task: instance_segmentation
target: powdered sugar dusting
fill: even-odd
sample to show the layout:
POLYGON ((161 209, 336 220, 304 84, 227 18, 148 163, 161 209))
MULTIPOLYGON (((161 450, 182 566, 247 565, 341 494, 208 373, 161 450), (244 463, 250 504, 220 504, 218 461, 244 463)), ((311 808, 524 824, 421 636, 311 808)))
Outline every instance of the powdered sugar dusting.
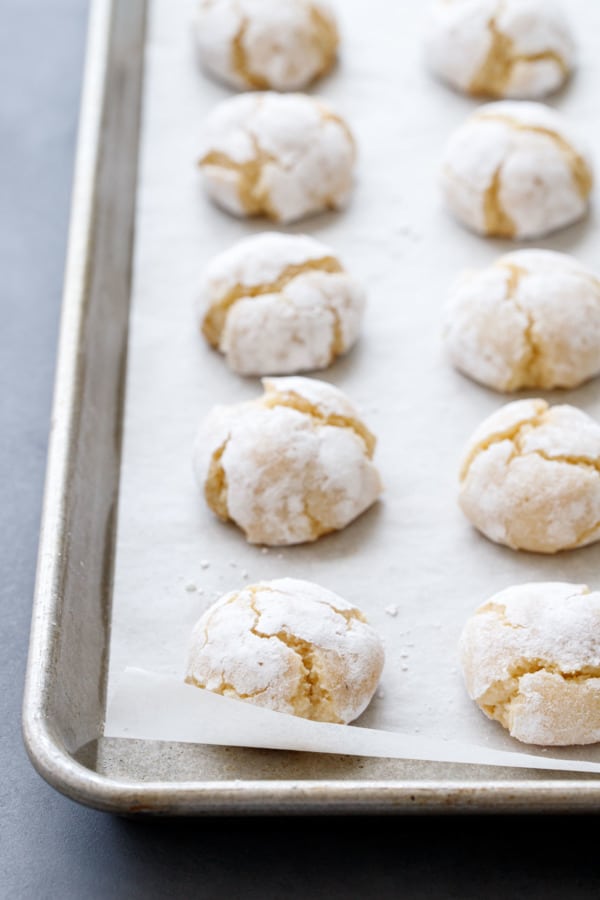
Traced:
POLYGON ((590 592, 588 586, 565 583, 529 583, 508 588, 495 595, 479 607, 465 625, 460 642, 461 658, 468 691, 490 718, 498 719, 518 739, 532 743, 562 745, 600 741, 600 591, 590 592))
POLYGON ((541 237, 575 222, 586 213, 592 182, 592 161, 580 138, 569 123, 558 113, 541 103, 504 101, 482 106, 450 136, 442 162, 441 185, 448 207, 462 223, 478 233, 510 238, 526 238, 541 237))
POLYGON ((457 368, 477 381, 501 391, 514 391, 533 387, 546 389, 575 387, 600 372, 600 280, 569 255, 540 249, 524 249, 503 256, 486 269, 465 272, 453 286, 446 304, 444 319, 444 337, 450 360, 457 368))
POLYGON ((600 425, 580 409, 567 405, 550 407, 542 400, 523 400, 508 404, 484 421, 468 444, 463 459, 459 499, 461 507, 473 524, 492 540, 514 548, 546 553, 581 547, 600 539, 600 425))
POLYGON ((219 103, 205 120, 199 155, 207 191, 215 202, 234 215, 265 215, 277 221, 289 223, 326 210, 342 208, 348 200, 353 184, 355 146, 349 127, 326 102, 304 94, 280 94, 270 91, 259 91, 233 97, 219 103))
POLYGON ((374 695, 384 663, 383 643, 373 628, 366 623, 362 613, 342 598, 315 584, 290 578, 267 581, 225 595, 205 613, 194 628, 190 643, 187 680, 201 687, 284 712, 319 720, 347 723, 359 716, 374 695))
POLYGON ((226 509, 213 506, 218 513, 232 520, 244 531, 249 542, 270 545, 292 544, 315 540, 327 532, 343 528, 374 503, 382 489, 379 475, 369 456, 370 447, 361 434, 371 435, 356 417, 354 407, 339 389, 314 379, 293 377, 280 379, 264 379, 265 396, 255 401, 214 409, 201 426, 196 443, 195 470, 208 498, 212 489, 219 487, 226 509), (212 470, 217 452, 219 469, 216 473, 212 470), (329 416, 338 416, 334 424, 329 416))
POLYGON ((440 0, 432 6, 428 22, 425 43, 425 61, 435 73, 454 87, 464 92, 498 97, 537 98, 553 92, 563 84, 574 64, 575 45, 569 20, 559 5, 549 0, 440 0))
POLYGON ((200 59, 207 71, 236 88, 269 87, 281 91, 297 90, 305 86, 328 70, 335 59, 338 43, 337 26, 331 6, 323 0, 255 0, 203 0, 198 5, 195 20, 195 33, 200 59))

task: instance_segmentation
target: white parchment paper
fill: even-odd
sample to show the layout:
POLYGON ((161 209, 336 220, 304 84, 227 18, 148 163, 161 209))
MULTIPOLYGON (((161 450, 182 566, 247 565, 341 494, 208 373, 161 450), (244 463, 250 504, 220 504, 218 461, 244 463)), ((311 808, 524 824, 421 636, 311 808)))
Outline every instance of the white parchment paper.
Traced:
MULTIPOLYGON (((466 695, 457 659, 457 640, 464 621, 482 600, 510 584, 535 580, 564 580, 600 586, 600 545, 549 557, 515 552, 489 542, 472 529, 457 506, 457 464, 464 442, 481 419, 510 399, 476 385, 449 368, 440 339, 441 309, 450 283, 464 266, 483 266, 518 245, 474 236, 451 219, 442 206, 436 172, 446 138, 478 104, 437 83, 422 64, 421 40, 425 3, 348 0, 338 3, 343 43, 337 70, 312 90, 338 107, 355 133, 359 150, 355 190, 348 210, 312 218, 285 230, 311 234, 329 244, 368 288, 368 308, 360 343, 344 360, 314 376, 337 383, 357 404, 378 441, 376 457, 386 488, 381 501, 347 529, 312 544, 265 551, 247 544, 241 531, 218 521, 207 508, 191 471, 191 449, 198 423, 214 403, 235 403, 260 394, 258 380, 235 377, 199 335, 195 315, 196 287, 204 264, 244 235, 274 228, 266 220, 240 221, 215 208, 205 197, 195 162, 204 115, 232 92, 212 82, 197 66, 190 27, 194 3, 153 0, 149 21, 122 468, 110 656, 106 734, 152 738, 146 727, 134 730, 154 677, 178 684, 183 676, 189 632, 202 613, 221 593, 254 581, 289 576, 317 581, 361 607, 386 641, 386 663, 379 691, 357 725, 435 742, 443 755, 450 742, 477 748, 526 754, 536 750, 514 741, 500 726, 487 720, 466 695), (146 679, 123 674, 128 667, 149 673, 146 679)), ((590 145, 600 173, 600 120, 598 116, 600 5, 574 0, 568 6, 580 46, 579 68, 569 87, 548 101, 570 118, 590 145)), ((599 218, 594 208, 585 222, 530 245, 571 252, 591 268, 600 269, 599 218)), ((572 402, 600 419, 599 385, 596 381, 576 391, 539 394, 552 402, 572 402)), ((552 751, 554 758, 600 763, 600 747, 552 751)), ((155 705, 156 738, 186 740, 155 705)), ((195 707, 229 722, 231 700, 195 707)), ((241 717, 236 739, 230 743, 253 743, 241 717)), ((292 729, 297 736, 304 726, 316 735, 313 724, 297 720, 292 729)))

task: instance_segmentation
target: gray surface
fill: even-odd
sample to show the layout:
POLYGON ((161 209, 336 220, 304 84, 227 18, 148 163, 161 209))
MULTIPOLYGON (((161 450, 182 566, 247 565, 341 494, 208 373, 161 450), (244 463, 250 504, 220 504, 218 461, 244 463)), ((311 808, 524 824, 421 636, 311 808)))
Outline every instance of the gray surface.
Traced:
POLYGON ((1 652, 0 808, 0 898, 303 897, 436 897, 587 898, 600 895, 600 875, 596 848, 588 850, 586 836, 593 838, 596 819, 568 817, 385 819, 376 831, 374 820, 359 819, 150 822, 121 820, 77 805, 53 791, 32 769, 21 746, 20 717, 46 451, 87 10, 85 0, 0 0, 0 160, 1 164, 0 255, 2 266, 2 326, 0 330, 0 502, 5 530, 0 544, 1 652), (499 820, 498 835, 490 833, 499 820))

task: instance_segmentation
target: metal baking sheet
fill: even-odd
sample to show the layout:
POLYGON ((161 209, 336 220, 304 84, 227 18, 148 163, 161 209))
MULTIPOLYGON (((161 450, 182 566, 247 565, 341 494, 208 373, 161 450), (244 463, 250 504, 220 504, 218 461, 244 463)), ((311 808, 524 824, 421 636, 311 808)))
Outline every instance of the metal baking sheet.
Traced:
MULTIPOLYGON (((189 483, 187 442, 208 399, 230 402, 257 394, 257 383, 238 380, 195 338, 192 303, 195 277, 213 253, 266 223, 232 220, 209 205, 195 183, 194 144, 204 112, 229 93, 194 70, 188 36, 174 38, 182 54, 173 67, 173 35, 186 24, 190 6, 176 10, 160 0, 95 0, 92 11, 46 490, 23 717, 25 742, 34 765, 52 785, 80 802, 121 813, 375 812, 580 811, 598 808, 600 778, 561 773, 103 738, 108 668, 132 662, 170 666, 176 642, 144 642, 144 627, 128 641, 121 640, 133 603, 139 608, 152 580, 182 635, 210 594, 234 586, 245 568, 254 579, 292 574, 321 581, 340 592, 352 581, 352 597, 387 635, 391 674, 364 721, 377 727, 397 725, 442 736, 452 714, 480 740, 503 741, 459 694, 452 643, 465 614, 486 594, 515 581, 545 578, 592 582, 600 557, 596 547, 550 559, 511 553, 472 533, 455 505, 455 467, 466 429, 505 400, 450 372, 439 351, 437 318, 449 279, 463 265, 486 264, 509 246, 464 233, 440 208, 434 175, 437 156, 447 134, 475 105, 429 80, 420 59, 419 18, 410 4, 342 5, 344 49, 339 69, 316 90, 345 112, 360 142, 357 189, 347 212, 317 218, 290 230, 309 231, 336 248, 369 287, 369 313, 363 338, 354 352, 322 376, 339 384, 358 402, 379 439, 378 460, 387 483, 384 501, 344 532, 315 544, 260 556, 233 530, 212 522, 189 490, 182 534, 163 569, 173 531, 161 532, 161 518, 151 515, 160 493, 136 504, 135 455, 150 476, 156 463, 154 436, 164 434, 173 457, 159 473, 174 472, 174 497, 189 483), (136 383, 150 372, 154 360, 157 417, 172 416, 154 433, 145 408, 132 406, 136 383), (144 320, 153 313, 164 350, 153 356, 144 320), (163 254, 152 253, 153 229, 162 221, 163 254), (184 591, 188 581, 205 585, 205 596, 184 591), (372 595, 373 574, 386 599, 372 595), (157 570, 148 573, 146 560, 155 555, 157 570), (166 136, 163 148, 152 144, 158 133, 166 136), (384 611, 392 603, 400 609, 394 618, 384 611), (434 648, 443 654, 431 667, 434 648), (175 390, 185 376, 184 396, 175 390), (176 321, 176 335, 163 326, 176 321)), ((590 38, 600 15, 580 0, 571 6, 584 52, 576 80, 552 103, 591 128, 599 70, 590 38)), ((542 244, 571 252, 593 267, 599 229, 593 212, 587 221, 542 244)), ((569 401, 599 414, 594 384, 568 394, 569 401)))

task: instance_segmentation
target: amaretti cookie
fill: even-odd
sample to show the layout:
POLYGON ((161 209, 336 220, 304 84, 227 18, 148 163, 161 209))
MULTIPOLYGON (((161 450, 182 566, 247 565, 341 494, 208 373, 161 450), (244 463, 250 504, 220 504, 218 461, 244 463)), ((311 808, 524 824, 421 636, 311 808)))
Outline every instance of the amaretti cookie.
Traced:
POLYGON ((365 290, 344 268, 332 249, 309 236, 268 232, 245 238, 213 259, 203 273, 199 293, 199 316, 201 329, 208 342, 223 353, 230 368, 243 375, 288 374, 325 368, 339 355, 349 350, 358 338, 365 305, 365 290))
POLYGON ((515 549, 550 554, 587 545, 600 539, 600 425, 584 412, 570 405, 550 406, 542 399, 525 399, 506 404, 486 419, 475 431, 465 448, 460 473, 459 504, 471 523, 491 540, 515 549))
POLYGON ((344 528, 375 502, 382 490, 381 480, 373 461, 376 440, 360 418, 353 404, 339 389, 322 381, 298 377, 263 379, 264 395, 254 400, 229 406, 216 406, 200 426, 194 452, 195 470, 209 507, 222 519, 236 523, 251 544, 284 545, 313 541, 327 533, 344 528))
POLYGON ((384 647, 381 639, 360 610, 329 590, 311 582, 290 578, 256 583, 226 594, 206 611, 193 630, 189 647, 186 681, 198 687, 284 713, 319 721, 346 724, 357 718, 369 704, 379 681, 384 663, 384 647))
POLYGON ((194 29, 200 62, 207 72, 235 88, 286 91, 302 89, 328 71, 336 60, 339 38, 335 15, 330 5, 322 0, 215 0, 201 0, 196 11, 194 29))
POLYGON ((486 269, 465 271, 453 286, 445 306, 443 334, 448 357, 456 368, 476 381, 499 391, 510 392, 528 388, 556 389, 576 387, 600 372, 600 279, 569 255, 540 249, 523 249, 503 256, 486 269))
POLYGON ((571 73, 575 60, 575 44, 570 24, 562 8, 551 0, 438 0, 433 6, 427 23, 424 45, 425 61, 436 75, 456 89, 468 94, 499 98, 536 99, 560 88, 571 73))
POLYGON ((600 741, 600 591, 591 592, 587 586, 567 583, 530 583, 510 587, 496 594, 478 608, 466 623, 460 637, 459 651, 467 692, 488 718, 498 721, 519 741, 539 745, 582 745, 600 741))
POLYGON ((548 234, 580 220, 587 211, 593 183, 593 166, 587 151, 580 139, 561 115, 543 104, 525 101, 503 101, 482 106, 451 135, 444 154, 441 172, 441 188, 449 209, 462 224, 479 234, 514 239, 536 238, 548 234))
POLYGON ((354 138, 345 120, 322 100, 300 93, 281 94, 271 91, 245 93, 221 102, 207 117, 201 142, 199 162, 207 191, 215 203, 232 214, 242 217, 263 215, 275 221, 289 223, 323 211, 339 209, 345 206, 352 190, 356 152, 354 138))

